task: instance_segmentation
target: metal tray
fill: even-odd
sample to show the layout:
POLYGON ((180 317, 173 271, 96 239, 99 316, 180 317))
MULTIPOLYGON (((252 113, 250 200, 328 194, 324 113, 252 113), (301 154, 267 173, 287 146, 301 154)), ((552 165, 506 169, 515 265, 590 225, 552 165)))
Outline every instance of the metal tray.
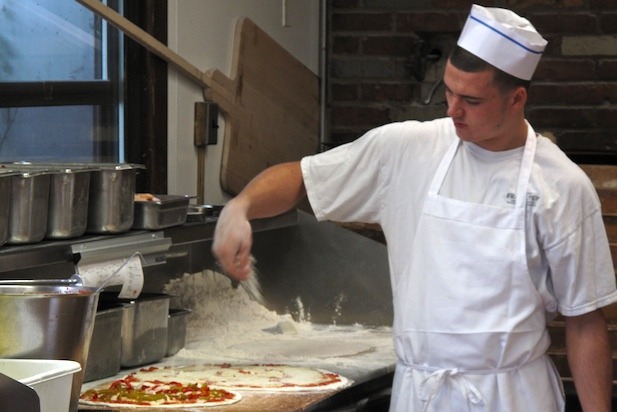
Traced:
POLYGON ((166 357, 172 356, 185 347, 186 341, 188 318, 192 311, 185 309, 170 309, 168 319, 168 333, 166 357))
POLYGON ((88 382, 112 376, 118 373, 121 369, 122 329, 123 313, 125 305, 118 303, 111 303, 99 302, 95 319, 94 327, 84 374, 84 382, 88 382))
POLYGON ((213 205, 205 204, 203 205, 189 205, 188 209, 187 218, 187 222, 203 222, 208 221, 213 219, 216 220, 220 214, 224 206, 225 205, 213 205))
POLYGON ((117 293, 104 291, 100 296, 101 302, 108 304, 113 302, 125 304, 122 322, 122 332, 121 367, 125 368, 139 366, 158 361, 165 357, 167 346, 167 335, 170 295, 155 293, 141 293, 139 297, 133 300, 117 298, 117 293))
POLYGON ((157 200, 149 201, 135 201, 134 212, 133 229, 157 230, 174 226, 182 225, 186 222, 188 206, 190 197, 178 195, 154 195, 157 200))

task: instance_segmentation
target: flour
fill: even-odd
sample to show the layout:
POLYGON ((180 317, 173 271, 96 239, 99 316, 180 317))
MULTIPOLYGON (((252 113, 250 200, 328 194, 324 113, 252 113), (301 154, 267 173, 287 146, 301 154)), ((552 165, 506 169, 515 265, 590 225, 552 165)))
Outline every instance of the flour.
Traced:
POLYGON ((185 274, 182 278, 174 279, 165 285, 164 292, 173 296, 171 304, 175 307, 189 309, 193 312, 188 319, 187 336, 187 341, 191 342, 205 338, 241 334, 248 334, 257 330, 261 327, 271 326, 282 320, 277 313, 268 309, 251 298, 242 287, 234 287, 231 279, 220 273, 207 270, 193 274, 185 274))
MULTIPOLYGON (((297 322, 290 314, 280 314, 269 309, 252 299, 242 287, 236 285, 225 275, 212 271, 203 271, 171 280, 164 288, 165 292, 173 296, 171 306, 193 310, 188 320, 186 347, 162 363, 170 365, 180 365, 206 363, 281 363, 293 365, 308 365, 336 371, 353 379, 380 370, 393 368, 395 360, 390 327, 371 328, 360 325, 323 325, 310 323, 300 298, 296 299, 297 309, 300 315, 297 322)), ((339 304, 346 298, 342 295, 339 304)))

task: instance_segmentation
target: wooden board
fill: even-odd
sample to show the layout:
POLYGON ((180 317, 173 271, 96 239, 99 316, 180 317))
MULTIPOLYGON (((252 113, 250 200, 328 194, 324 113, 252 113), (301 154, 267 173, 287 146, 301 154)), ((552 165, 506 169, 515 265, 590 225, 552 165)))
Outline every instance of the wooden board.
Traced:
POLYGON ((232 81, 228 83, 224 75, 217 70, 206 73, 213 79, 213 83, 225 84, 224 95, 220 95, 215 88, 206 89, 205 97, 218 103, 227 117, 221 171, 221 186, 227 192, 236 194, 259 172, 272 165, 283 162, 297 160, 318 150, 319 140, 319 78, 249 19, 244 19, 238 22, 235 39, 232 81))
MULTIPOLYGON (((240 393, 244 396, 240 401, 234 404, 226 406, 208 407, 201 407, 169 408, 161 409, 151 408, 145 409, 149 412, 161 411, 162 412, 195 412, 199 411, 208 412, 222 411, 231 412, 283 411, 290 412, 306 410, 310 406, 315 404, 333 395, 338 391, 330 391, 310 393, 258 393, 245 391, 240 393)), ((79 405, 79 410, 90 410, 122 412, 139 412, 141 409, 131 408, 121 408, 97 407, 85 405, 79 405)))
POLYGON ((269 166, 283 162, 297 160, 306 155, 317 152, 319 143, 319 78, 249 19, 241 19, 237 24, 235 33, 232 72, 230 78, 216 69, 203 72, 140 28, 97 0, 77 0, 143 46, 176 67, 179 72, 203 87, 205 98, 218 104, 226 122, 221 173, 221 186, 227 193, 236 194, 257 174, 269 166))

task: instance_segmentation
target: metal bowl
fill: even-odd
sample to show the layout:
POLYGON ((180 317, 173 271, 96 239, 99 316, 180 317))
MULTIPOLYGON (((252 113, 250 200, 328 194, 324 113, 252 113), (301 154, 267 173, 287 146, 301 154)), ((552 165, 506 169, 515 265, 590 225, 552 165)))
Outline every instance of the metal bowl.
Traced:
POLYGON ((5 358, 72 360, 80 363, 83 369, 74 376, 71 394, 71 410, 76 410, 94 324, 97 304, 99 295, 95 289, 77 286, 34 286, 0 285, 0 357, 5 358))

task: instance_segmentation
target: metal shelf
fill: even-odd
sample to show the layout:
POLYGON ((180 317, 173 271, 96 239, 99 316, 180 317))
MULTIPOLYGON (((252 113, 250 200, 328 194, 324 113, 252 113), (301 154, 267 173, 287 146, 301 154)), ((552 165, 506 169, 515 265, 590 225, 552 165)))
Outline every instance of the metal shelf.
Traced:
MULTIPOLYGON (((212 239, 217 218, 210 218, 203 222, 193 222, 159 231, 133 230, 122 234, 110 235, 89 235, 67 240, 52 240, 26 245, 5 245, 0 248, 0 278, 12 278, 19 279, 69 276, 74 273, 74 266, 80 259, 93 260, 104 260, 128 256, 137 251, 141 252, 145 258, 145 267, 165 263, 167 250, 173 245, 189 244, 207 241, 212 239)), ((258 232, 296 225, 299 220, 296 210, 271 218, 251 221, 254 230, 258 232)))

